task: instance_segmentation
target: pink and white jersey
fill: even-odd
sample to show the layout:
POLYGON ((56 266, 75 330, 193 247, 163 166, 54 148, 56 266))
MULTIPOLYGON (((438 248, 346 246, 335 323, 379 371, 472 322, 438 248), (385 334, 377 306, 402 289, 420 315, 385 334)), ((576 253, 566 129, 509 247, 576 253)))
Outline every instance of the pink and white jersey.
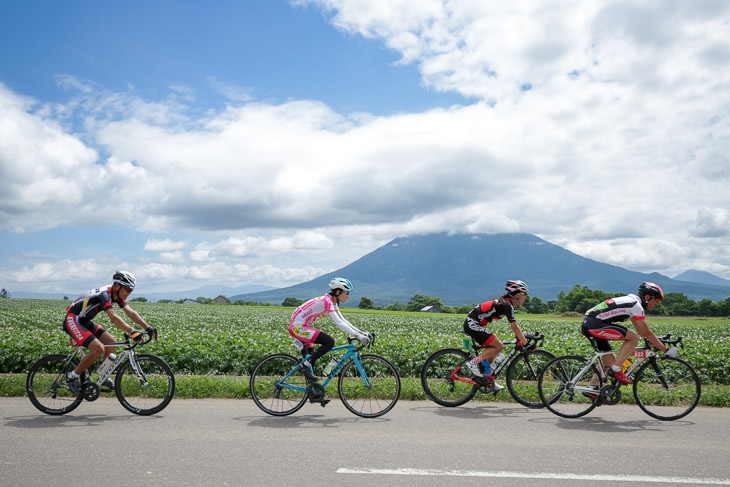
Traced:
POLYGON ((337 326, 348 334, 355 336, 362 335, 362 332, 347 321, 341 313, 338 305, 330 294, 320 297, 311 299, 301 305, 294 311, 289 328, 291 330, 301 328, 302 326, 310 328, 314 321, 325 315, 329 314, 337 326))

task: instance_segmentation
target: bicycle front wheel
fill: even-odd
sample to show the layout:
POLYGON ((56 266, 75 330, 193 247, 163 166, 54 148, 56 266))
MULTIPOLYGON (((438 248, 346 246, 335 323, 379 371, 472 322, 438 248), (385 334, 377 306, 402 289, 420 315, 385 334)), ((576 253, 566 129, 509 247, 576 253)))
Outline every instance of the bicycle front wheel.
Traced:
POLYGON ((306 390, 307 386, 306 378, 297 370, 284 380, 282 379, 297 366, 299 360, 287 354, 274 354, 264 358, 255 366, 250 378, 250 391, 255 404, 263 411, 273 416, 284 416, 294 413, 303 407, 307 398, 306 390))
POLYGON ((27 377, 26 386, 26 391, 31 402, 37 409, 46 414, 53 415, 63 415, 77 408, 83 400, 82 396, 77 396, 69 391, 65 378, 67 372, 71 372, 78 364, 74 361, 69 361, 69 355, 53 354, 41 358, 31 367, 27 377))
POLYGON ((440 405, 448 407, 456 407, 464 404, 473 398, 478 389, 478 385, 469 370, 462 367, 465 361, 470 360, 469 353, 459 349, 443 349, 435 352, 427 358, 422 369, 421 382, 425 393, 431 400, 440 405))
POLYGON ((399 399, 401 386, 400 377, 395 367, 386 359, 377 355, 363 355, 358 358, 348 361, 340 373, 338 386, 340 398, 347 409, 356 415, 367 418, 379 417, 391 410, 399 399))
POLYGON ((542 402, 550 411, 559 416, 567 418, 575 418, 583 416, 593 410, 600 403, 600 396, 598 392, 602 384, 597 368, 593 365, 586 367, 587 363, 582 356, 563 356, 551 360, 542 371, 538 380, 538 391, 542 402), (594 374, 599 376, 598 386, 594 388, 588 385, 594 374))
POLYGON ((145 354, 138 354, 135 358, 139 368, 139 376, 128 360, 122 364, 116 373, 115 388, 117 398, 124 408, 135 414, 142 415, 149 415, 157 413, 164 409, 173 398, 175 389, 175 378, 171 368, 163 359, 153 355, 145 354))
POLYGON ((551 353, 544 350, 535 350, 531 352, 523 352, 519 354, 512 360, 507 369, 506 383, 509 391, 513 398, 519 403, 529 408, 541 408, 545 406, 539 396, 538 385, 539 375, 544 368, 555 356, 551 353))
POLYGON ((690 413, 698 404, 701 393, 701 384, 699 378, 693 368, 688 364, 680 359, 668 357, 657 357, 655 361, 649 360, 639 368, 635 377, 633 387, 634 396, 641 409, 647 414, 659 420, 675 420, 683 417, 690 413))

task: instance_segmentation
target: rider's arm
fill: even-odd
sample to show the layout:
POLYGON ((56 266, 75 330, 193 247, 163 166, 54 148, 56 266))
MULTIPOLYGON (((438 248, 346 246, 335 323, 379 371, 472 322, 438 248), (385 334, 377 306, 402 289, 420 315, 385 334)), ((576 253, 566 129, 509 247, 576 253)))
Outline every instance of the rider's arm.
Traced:
POLYGON ((648 325, 644 319, 630 318, 638 334, 642 337, 648 338, 651 344, 663 352, 667 352, 667 348, 655 334, 650 329, 648 325))
POLYGON ((339 310, 331 310, 330 315, 337 326, 346 333, 352 336, 358 337, 364 335, 364 333, 358 329, 347 320, 344 317, 339 310))
POLYGON ((522 346, 526 346, 527 344, 527 340, 522 331, 520 327, 516 321, 510 321, 509 323, 515 335, 520 342, 522 346))
POLYGON ((135 323, 144 329, 145 329, 149 326, 142 318, 138 313, 129 306, 124 306, 126 307, 122 308, 129 318, 135 323))
POLYGON ((111 322, 119 328, 128 333, 132 333, 134 329, 115 313, 115 312, 111 307, 105 310, 105 311, 111 322))

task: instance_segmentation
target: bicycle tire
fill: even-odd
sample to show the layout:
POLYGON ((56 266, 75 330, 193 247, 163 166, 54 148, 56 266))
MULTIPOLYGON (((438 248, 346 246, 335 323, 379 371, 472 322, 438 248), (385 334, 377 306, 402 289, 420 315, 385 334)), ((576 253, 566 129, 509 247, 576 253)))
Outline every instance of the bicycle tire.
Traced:
POLYGON ((374 418, 384 415, 394 407, 400 396, 401 385, 399 373, 393 364, 379 355, 367 354, 358 358, 367 379, 369 386, 365 382, 354 359, 347 362, 339 375, 338 386, 339 395, 346 408, 354 414, 366 418, 374 418))
MULTIPOLYGON (((590 390, 588 384, 592 377, 592 373, 598 375, 598 371, 595 365, 591 365, 590 369, 578 378, 579 372, 585 367, 587 362, 584 357, 575 355, 556 357, 548 363, 541 373, 538 382, 538 389, 541 400, 548 410, 559 416, 566 418, 577 418, 587 414, 600 404, 600 395, 595 393, 595 397, 590 397, 585 394, 590 390)), ((599 380, 598 391, 604 385, 599 374, 599 380)))
POLYGON ((276 416, 284 416, 292 414, 302 408, 307 398, 306 388, 307 384, 306 378, 297 370, 288 377, 287 383, 302 388, 302 391, 282 387, 278 384, 282 378, 296 367, 300 360, 288 354, 273 354, 262 359, 254 368, 250 377, 250 390, 253 401, 260 409, 268 414, 276 416))
POLYGON ((701 393, 701 382, 694 369, 687 363, 679 358, 666 357, 656 357, 656 365, 660 370, 664 379, 664 383, 660 381, 651 359, 646 361, 638 370, 634 378, 633 390, 636 401, 640 408, 648 415, 659 420, 669 421, 679 419, 689 414, 698 404, 701 393), (665 382, 668 387, 664 387, 665 382))
POLYGON ((32 365, 28 373, 26 384, 26 391, 31 402, 37 409, 46 414, 53 415, 61 415, 71 412, 81 404, 83 397, 72 394, 68 389, 65 379, 66 373, 72 371, 79 364, 75 361, 68 362, 69 356, 61 354, 52 354, 43 357, 32 365))
POLYGON ((116 396, 123 407, 132 413, 145 416, 155 414, 163 410, 173 398, 175 390, 175 376, 170 366, 162 358, 149 354, 138 354, 135 358, 145 377, 145 382, 140 381, 129 361, 124 362, 116 372, 115 387, 116 396))
POLYGON ((421 381, 425 394, 433 401, 441 406, 456 407, 465 404, 473 398, 478 389, 478 384, 474 380, 471 373, 468 369, 461 369, 464 362, 470 359, 469 354, 463 350, 452 348, 437 350, 428 357, 422 369, 421 381))
POLYGON ((529 408, 536 409, 545 407, 539 395, 538 386, 539 375, 547 364, 552 360, 556 358, 552 353, 540 349, 529 352, 521 352, 511 361, 507 369, 506 376, 506 384, 509 391, 513 398, 519 403, 529 408))

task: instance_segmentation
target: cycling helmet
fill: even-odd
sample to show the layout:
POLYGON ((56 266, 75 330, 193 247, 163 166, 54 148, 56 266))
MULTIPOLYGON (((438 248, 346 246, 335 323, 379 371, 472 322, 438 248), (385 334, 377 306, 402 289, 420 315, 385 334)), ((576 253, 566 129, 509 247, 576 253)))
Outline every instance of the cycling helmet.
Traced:
POLYGON ((329 286, 332 291, 339 289, 349 293, 354 289, 351 283, 348 279, 336 277, 329 282, 329 286))
POLYGON ((664 294, 662 290, 658 285, 651 282, 643 282, 638 288, 639 296, 643 296, 647 294, 651 296, 660 300, 664 299, 664 294))
POLYGON ((133 288, 136 286, 136 279, 134 275, 129 272, 117 270, 113 276, 113 283, 122 285, 126 287, 133 288))
POLYGON ((506 288, 505 289, 509 295, 516 295, 523 292, 526 294, 528 293, 528 288, 527 284, 520 280, 508 280, 506 284, 506 288))

